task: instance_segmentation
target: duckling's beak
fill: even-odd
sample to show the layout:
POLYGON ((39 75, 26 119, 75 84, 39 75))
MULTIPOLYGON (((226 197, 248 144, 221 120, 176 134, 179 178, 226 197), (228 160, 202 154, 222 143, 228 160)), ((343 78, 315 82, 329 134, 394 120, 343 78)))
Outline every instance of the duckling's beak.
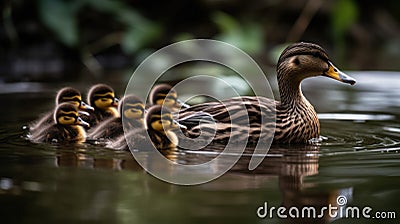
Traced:
POLYGON ((118 107, 119 99, 115 97, 113 102, 112 105, 114 107, 118 107))
POLYGON ((81 102, 81 103, 79 107, 79 109, 87 111, 94 111, 94 108, 91 106, 82 101, 81 102))
POLYGON ((80 125, 84 127, 89 128, 90 126, 90 124, 82 120, 82 118, 78 117, 76 124, 80 125))
POLYGON ((78 110, 78 115, 81 115, 90 116, 90 114, 88 112, 84 111, 78 110))
POLYGON ((182 101, 178 99, 176 99, 176 102, 184 108, 188 108, 191 106, 182 101))
POLYGON ((356 82, 357 81, 353 78, 347 75, 335 67, 332 62, 329 61, 328 64, 329 64, 329 68, 325 73, 324 71, 323 75, 334 79, 340 81, 344 83, 349 83, 347 84, 354 85, 356 82))

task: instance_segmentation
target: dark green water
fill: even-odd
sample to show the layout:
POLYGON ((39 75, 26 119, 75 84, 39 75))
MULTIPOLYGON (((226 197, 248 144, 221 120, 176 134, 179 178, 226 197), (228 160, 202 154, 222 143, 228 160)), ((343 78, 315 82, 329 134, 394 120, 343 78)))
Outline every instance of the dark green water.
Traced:
MULTIPOLYGON (((213 223, 400 223, 400 121, 400 73, 366 72, 352 74, 358 81, 357 86, 351 87, 323 78, 309 79, 303 85, 305 94, 319 112, 323 136, 329 138, 319 146, 300 147, 296 146, 271 148, 270 154, 255 171, 247 171, 248 156, 244 156, 230 172, 209 183, 195 186, 179 186, 163 182, 145 173, 128 152, 116 152, 100 147, 87 145, 79 146, 59 146, 31 143, 24 139, 22 127, 50 108, 53 100, 53 91, 60 86, 36 84, 2 84, 1 100, 2 104, 0 134, 0 223, 213 223), (260 219, 255 211, 267 201, 268 206, 295 206, 299 208, 306 206, 338 206, 337 197, 341 195, 347 198, 346 206, 372 207, 371 216, 380 211, 395 213, 397 219, 383 219, 331 218, 325 212, 324 219, 280 219, 275 212, 272 218, 260 219)), ((207 161, 212 155, 210 148, 210 153, 182 152, 176 155, 177 159, 193 162, 207 161)), ((118 91, 123 94, 123 85, 118 91)))

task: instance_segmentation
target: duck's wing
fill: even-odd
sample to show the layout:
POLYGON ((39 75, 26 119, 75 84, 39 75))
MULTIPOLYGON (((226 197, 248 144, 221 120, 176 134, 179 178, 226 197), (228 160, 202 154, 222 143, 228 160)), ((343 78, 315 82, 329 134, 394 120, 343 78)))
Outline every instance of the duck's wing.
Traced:
POLYGON ((183 125, 188 129, 192 129, 192 128, 201 124, 212 124, 216 123, 216 121, 211 114, 201 111, 194 111, 190 113, 186 113, 186 115, 181 117, 179 112, 174 114, 174 118, 178 121, 178 123, 183 125))
POLYGON ((271 99, 263 97, 237 97, 218 102, 212 102, 200 104, 184 109, 180 111, 178 116, 178 120, 184 120, 184 118, 194 116, 192 115, 201 112, 211 115, 212 119, 215 121, 225 123, 233 123, 237 125, 255 125, 267 122, 270 123, 275 121, 276 112, 276 108, 277 102, 271 99))

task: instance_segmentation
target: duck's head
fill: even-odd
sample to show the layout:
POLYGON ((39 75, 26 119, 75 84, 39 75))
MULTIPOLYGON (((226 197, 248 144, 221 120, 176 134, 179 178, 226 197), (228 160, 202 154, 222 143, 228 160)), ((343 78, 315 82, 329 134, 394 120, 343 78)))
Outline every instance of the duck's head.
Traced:
POLYGON ((333 65, 324 49, 318 45, 313 43, 299 42, 301 43, 296 43, 289 46, 283 51, 278 61, 277 69, 278 77, 278 81, 282 83, 290 80, 294 83, 298 84, 304 79, 309 77, 320 76, 324 76, 332 78, 339 81, 353 85, 356 83, 356 80, 342 72, 333 65))
POLYGON ((58 91, 56 98, 56 105, 66 102, 70 103, 76 106, 78 109, 88 111, 92 111, 95 109, 91 106, 82 101, 82 97, 80 91, 74 88, 70 87, 64 87, 58 91))
POLYGON ((71 125, 80 125, 85 127, 89 127, 89 124, 81 119, 79 116, 80 112, 76 106, 70 103, 60 103, 56 108, 54 114, 54 119, 57 124, 66 126, 71 125))
POLYGON ((127 95, 123 97, 119 103, 118 111, 124 118, 131 119, 143 119, 144 116, 145 106, 142 100, 136 96, 134 95, 127 95))
POLYGON ((162 105, 170 109, 171 110, 177 110, 181 108, 182 107, 186 108, 189 107, 188 105, 178 99, 178 97, 177 93, 173 88, 173 87, 167 84, 159 84, 155 86, 154 86, 151 91, 149 96, 149 100, 151 105, 162 105))
POLYGON ((109 86, 105 84, 98 84, 93 86, 92 86, 88 93, 88 101, 90 105, 97 109, 104 111, 109 109, 110 108, 114 107, 114 108, 118 106, 118 100, 115 96, 114 90, 109 86))
POLYGON ((167 131, 185 127, 173 119, 173 116, 171 112, 167 109, 166 108, 159 105, 154 105, 147 111, 146 115, 146 119, 147 128, 159 132, 167 132, 167 131))

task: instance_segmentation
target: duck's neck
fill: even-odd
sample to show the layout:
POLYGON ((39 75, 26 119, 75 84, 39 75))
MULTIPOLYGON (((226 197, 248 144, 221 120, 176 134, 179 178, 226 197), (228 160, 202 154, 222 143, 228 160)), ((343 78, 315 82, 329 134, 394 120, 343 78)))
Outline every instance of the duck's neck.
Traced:
MULTIPOLYGON (((289 76, 285 76, 278 79, 278 83, 280 92, 281 102, 279 107, 278 112, 284 113, 288 117, 290 122, 291 118, 293 125, 297 121, 303 121, 296 124, 299 126, 299 130, 310 130, 306 133, 301 132, 301 136, 297 137, 297 141, 301 142, 305 142, 310 139, 319 137, 320 130, 320 126, 317 114, 314 108, 304 96, 301 90, 301 80, 296 80, 290 79, 284 80, 289 76)), ((281 121, 277 120, 277 124, 281 121)))
POLYGON ((285 80, 285 78, 280 78, 278 81, 279 90, 280 94, 281 102, 282 106, 289 107, 287 108, 295 107, 310 106, 310 104, 307 99, 306 99, 302 93, 301 88, 301 80, 285 80))

